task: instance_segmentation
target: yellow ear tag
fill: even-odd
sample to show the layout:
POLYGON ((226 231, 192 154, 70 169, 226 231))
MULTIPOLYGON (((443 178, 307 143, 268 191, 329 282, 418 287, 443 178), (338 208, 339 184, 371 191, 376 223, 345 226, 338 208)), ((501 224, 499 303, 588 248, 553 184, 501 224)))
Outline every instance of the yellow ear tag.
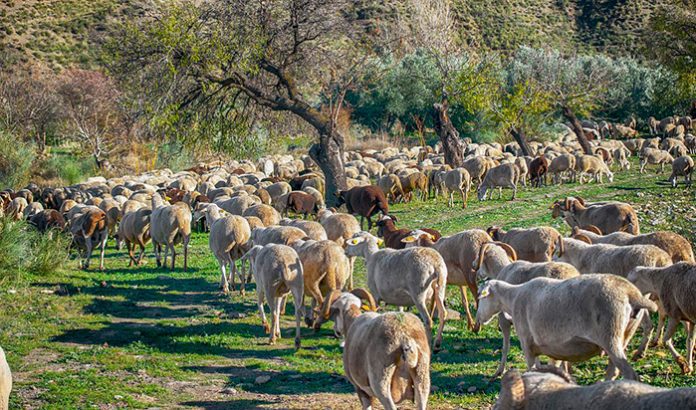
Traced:
POLYGON ((361 307, 361 309, 366 311, 370 311, 372 309, 367 305, 363 304, 361 307))
POLYGON ((490 232, 489 235, 491 238, 492 240, 494 237, 494 236, 492 232, 490 232))
POLYGON ((382 239, 377 239, 377 244, 381 246, 384 242, 382 239))
POLYGON ((487 287, 483 289, 482 288, 481 294, 480 292, 479 298, 484 298, 490 295, 490 292, 488 288, 487 287))
POLYGON ((436 237, 434 235, 430 234, 429 235, 431 241, 435 241, 436 239, 436 237))
POLYGON ((407 236, 401 240, 401 242, 406 243, 411 243, 415 241, 416 240, 414 236, 407 236))
POLYGON ((357 239, 359 238, 354 238, 348 241, 349 246, 350 245, 356 245, 361 242, 357 239))

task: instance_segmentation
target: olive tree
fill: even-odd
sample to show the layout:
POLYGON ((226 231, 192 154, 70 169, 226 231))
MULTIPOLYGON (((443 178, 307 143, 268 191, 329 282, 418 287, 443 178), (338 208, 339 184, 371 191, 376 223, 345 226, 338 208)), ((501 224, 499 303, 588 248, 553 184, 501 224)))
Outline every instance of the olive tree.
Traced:
POLYGON ((112 57, 112 69, 142 92, 135 95, 143 99, 153 123, 190 141, 232 140, 236 146, 252 140, 251 133, 262 125, 261 119, 273 113, 283 113, 299 118, 315 132, 318 139, 308 153, 325 174, 327 203, 334 204, 336 190, 346 189, 343 156, 345 137, 336 125, 347 91, 359 82, 370 58, 390 43, 389 33, 374 16, 388 12, 381 2, 338 0, 281 0, 270 2, 251 2, 243 0, 213 0, 204 2, 159 3, 143 12, 142 17, 122 28, 117 41, 109 45, 112 57))

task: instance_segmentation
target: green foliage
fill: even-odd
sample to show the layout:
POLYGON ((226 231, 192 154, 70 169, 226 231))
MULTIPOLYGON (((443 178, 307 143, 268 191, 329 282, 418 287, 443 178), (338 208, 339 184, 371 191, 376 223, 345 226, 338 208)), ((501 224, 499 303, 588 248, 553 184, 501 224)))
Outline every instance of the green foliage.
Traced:
POLYGON ((36 156, 34 147, 30 144, 24 142, 15 136, 7 132, 0 130, 0 189, 11 188, 16 189, 25 186, 29 181, 31 176, 32 166, 36 156))
POLYGON ((56 177, 61 179, 65 185, 71 185, 85 180, 95 174, 95 167, 93 159, 88 157, 82 157, 72 154, 67 154, 59 153, 50 157, 41 167, 45 177, 50 178, 56 177))
POLYGON ((57 232, 49 232, 45 234, 41 234, 23 220, 15 221, 7 217, 0 217, 0 285, 14 285, 19 284, 26 280, 28 275, 46 276, 55 272, 67 261, 69 240, 64 234, 57 232))

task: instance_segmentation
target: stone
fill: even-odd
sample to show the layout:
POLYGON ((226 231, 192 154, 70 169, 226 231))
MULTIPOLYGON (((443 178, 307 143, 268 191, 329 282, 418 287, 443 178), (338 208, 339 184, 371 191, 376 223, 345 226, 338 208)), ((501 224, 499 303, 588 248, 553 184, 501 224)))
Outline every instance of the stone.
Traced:
POLYGON ((238 391, 233 387, 225 387, 220 393, 232 395, 237 395, 238 393, 238 391))
POLYGON ((477 388, 476 386, 470 386, 467 390, 468 393, 472 393, 476 392, 477 388))
POLYGON ((255 380, 255 384, 263 384, 268 383, 271 379, 271 377, 267 375, 261 375, 263 376, 258 376, 255 380))

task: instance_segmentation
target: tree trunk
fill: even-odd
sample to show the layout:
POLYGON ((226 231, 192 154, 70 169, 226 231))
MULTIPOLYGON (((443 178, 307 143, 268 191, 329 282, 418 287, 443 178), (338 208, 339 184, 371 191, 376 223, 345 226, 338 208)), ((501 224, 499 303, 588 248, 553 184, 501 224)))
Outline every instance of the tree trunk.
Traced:
POLYGON ((309 154, 312 159, 316 162, 324 174, 325 180, 325 199, 327 207, 337 206, 337 191, 347 189, 346 177, 343 159, 343 138, 335 129, 328 134, 320 134, 319 142, 314 144, 310 147, 309 154))
POLYGON ((459 138, 459 134, 453 125, 447 113, 448 109, 447 101, 445 99, 443 102, 434 104, 434 121, 435 129, 442 144, 446 163, 454 168, 463 166, 464 156, 465 143, 459 138))
POLYGON ((591 146, 578 119, 576 117, 572 110, 568 106, 564 105, 562 107, 562 113, 566 120, 570 122, 572 128, 575 133, 580 144, 585 154, 589 155, 593 154, 591 146))
POLYGON ((510 132, 515 140, 518 144, 524 156, 531 156, 531 150, 528 144, 527 140, 526 135, 523 130, 519 130, 514 127, 510 127, 510 132))

